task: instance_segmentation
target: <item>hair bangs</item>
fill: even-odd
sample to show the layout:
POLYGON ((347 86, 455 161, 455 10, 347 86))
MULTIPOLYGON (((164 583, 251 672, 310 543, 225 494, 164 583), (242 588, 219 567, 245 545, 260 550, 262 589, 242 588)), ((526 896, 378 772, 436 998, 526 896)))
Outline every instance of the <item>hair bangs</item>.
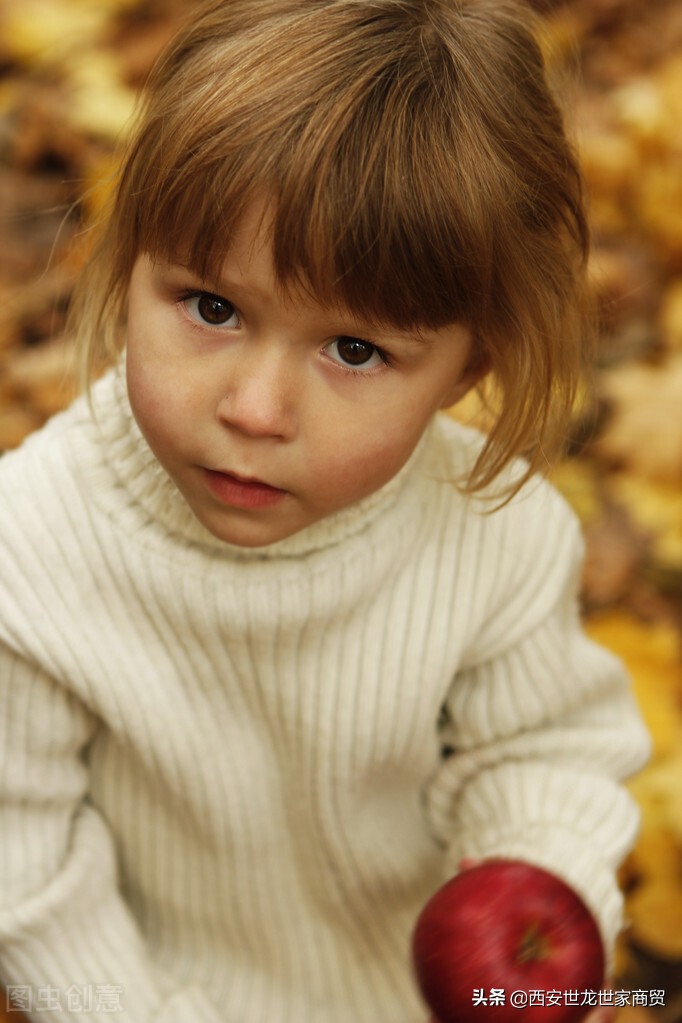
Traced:
POLYGON ((364 318, 411 328, 436 329, 455 322, 474 322, 489 293, 494 236, 478 213, 479 203, 470 201, 470 190, 458 171, 461 129, 455 79, 445 70, 437 83, 428 59, 414 59, 413 49, 419 50, 419 33, 415 32, 408 55, 400 50, 378 64, 373 54, 374 70, 359 76, 345 103, 327 109, 318 103, 285 160, 280 162, 273 239, 275 263, 279 276, 301 273, 321 300, 351 308, 364 318), (450 110, 447 119, 441 115, 444 102, 450 110))
MULTIPOLYGON (((229 95, 222 96, 225 86, 208 74, 201 49, 184 74, 189 83, 181 102, 164 103, 163 74, 155 97, 156 121, 148 120, 146 133, 128 166, 129 180, 122 183, 121 193, 136 196, 134 251, 180 260, 206 279, 223 262, 239 219, 254 202, 268 203, 275 272, 283 288, 302 287, 322 303, 348 308, 367 321, 436 329, 446 324, 470 319, 486 303, 492 240, 483 236, 466 185, 457 174, 457 94, 454 79, 449 83, 451 97, 443 96, 443 74, 436 88, 431 56, 415 60, 412 52, 420 47, 419 25, 394 52, 383 47, 381 18, 372 33, 365 22, 348 23, 345 44, 355 57, 353 76, 341 83, 328 73, 323 81, 316 69, 288 69, 289 77, 316 73, 316 90, 292 88, 283 94, 279 84, 270 93, 256 54, 246 46, 231 56, 240 73, 230 77, 229 95), (441 108, 446 102, 452 111, 444 126, 441 108)), ((331 41, 304 42, 311 23, 304 17, 290 26, 287 39, 267 41, 284 62, 289 48, 308 46, 310 60, 329 66, 324 49, 339 46, 338 26, 328 27, 331 41)))
POLYGON ((432 329, 470 318, 484 284, 479 278, 481 245, 453 193, 458 193, 455 181, 435 178, 425 165, 440 159, 439 144, 420 137, 417 103, 404 96, 393 97, 377 86, 375 90, 384 92, 380 102, 371 95, 351 112, 349 123, 339 126, 338 136, 331 138, 321 125, 311 122, 277 181, 272 234, 274 261, 278 276, 283 282, 293 277, 307 285, 320 301, 352 309, 364 319, 411 328, 421 326, 432 329))

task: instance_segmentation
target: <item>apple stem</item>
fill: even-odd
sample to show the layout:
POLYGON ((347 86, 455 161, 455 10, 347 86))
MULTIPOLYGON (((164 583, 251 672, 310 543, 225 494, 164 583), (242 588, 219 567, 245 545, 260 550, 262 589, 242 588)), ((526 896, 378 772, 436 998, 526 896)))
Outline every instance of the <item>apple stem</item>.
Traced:
POLYGON ((528 929, 523 936, 521 943, 518 950, 518 960, 523 963, 534 961, 538 961, 546 958, 547 950, 547 942, 538 929, 537 925, 533 924, 528 929))

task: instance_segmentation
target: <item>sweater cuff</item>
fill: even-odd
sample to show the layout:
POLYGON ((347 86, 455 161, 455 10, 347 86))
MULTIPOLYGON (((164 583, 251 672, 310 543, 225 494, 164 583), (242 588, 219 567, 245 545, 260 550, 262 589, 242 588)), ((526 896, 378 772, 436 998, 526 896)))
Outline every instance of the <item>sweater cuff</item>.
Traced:
POLYGON ((501 764, 481 772, 461 790, 454 806, 450 808, 452 820, 457 822, 445 837, 447 868, 453 873, 463 858, 509 857, 524 860, 558 875, 581 896, 599 924, 609 971, 613 965, 616 938, 623 921, 623 898, 617 884, 616 870, 635 839, 639 823, 639 812, 627 791, 609 779, 580 772, 569 766, 519 762, 501 764))
POLYGON ((529 825, 522 834, 492 834, 483 832, 476 836, 468 835, 464 841, 455 841, 448 847, 445 864, 448 877, 457 872, 462 858, 480 859, 501 858, 520 860, 544 869, 558 876, 581 897, 597 922, 604 946, 607 978, 613 973, 616 938, 623 922, 623 898, 612 869, 584 840, 563 829, 529 825))

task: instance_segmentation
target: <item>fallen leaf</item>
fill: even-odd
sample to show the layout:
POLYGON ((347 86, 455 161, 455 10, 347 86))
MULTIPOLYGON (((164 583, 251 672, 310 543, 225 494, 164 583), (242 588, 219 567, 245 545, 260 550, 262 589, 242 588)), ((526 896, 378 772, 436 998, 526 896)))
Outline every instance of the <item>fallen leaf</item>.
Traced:
POLYGON ((682 573, 682 489, 674 482, 657 482, 626 473, 612 473, 606 482, 605 489, 610 499, 622 504, 638 528, 648 537, 652 558, 662 569, 675 573, 682 573))
POLYGON ((42 425, 43 419, 30 409, 13 406, 0 409, 0 452, 18 447, 25 438, 42 425))
POLYGON ((662 301, 660 313, 660 334, 662 342, 667 348, 682 353, 682 279, 676 279, 669 284, 666 290, 662 301))
POLYGON ((69 106, 69 120, 74 127, 91 135, 103 136, 117 142, 130 125, 137 104, 137 93, 122 82, 122 68, 117 55, 100 51, 80 53, 69 62, 68 80, 72 100, 69 106))
POLYGON ((640 364, 626 364, 603 375, 600 384, 601 393, 611 403, 611 417, 594 446, 596 456, 616 465, 622 466, 643 477, 678 484, 682 476, 682 355, 675 355, 659 367, 640 364))
POLYGON ((626 1006, 618 1007, 615 1011, 613 1023, 656 1023, 656 1016, 647 1008, 643 1006, 634 1006, 628 1005, 626 1006))
POLYGON ((622 506, 604 503, 600 515, 587 523, 584 529, 586 549, 582 578, 582 595, 587 607, 593 609, 613 604, 627 597, 634 585, 646 551, 646 545, 643 535, 634 528, 630 517, 622 506))
POLYGON ((682 875, 682 851, 679 843, 672 831, 666 827, 650 825, 645 821, 645 825, 634 849, 628 858, 627 871, 630 882, 636 884, 658 878, 677 883, 682 875))
POLYGON ((636 889, 628 901, 628 914, 632 939, 647 952, 667 960, 682 960, 682 883, 665 878, 660 878, 651 881, 636 889))

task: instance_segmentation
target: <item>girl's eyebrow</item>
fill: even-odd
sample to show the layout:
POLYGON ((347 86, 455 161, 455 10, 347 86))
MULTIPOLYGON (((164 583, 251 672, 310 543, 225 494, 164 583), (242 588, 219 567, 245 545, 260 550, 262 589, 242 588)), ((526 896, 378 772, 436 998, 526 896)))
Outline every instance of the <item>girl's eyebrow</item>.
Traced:
POLYGON ((176 272, 182 272, 190 275, 197 281, 197 286, 221 297, 228 298, 232 295, 238 296, 242 294, 257 298, 269 296, 270 288, 259 286, 250 282, 229 277, 222 273, 215 274, 208 270, 205 274, 195 269, 191 265, 173 261, 168 263, 165 268, 169 274, 176 272))
POLYGON ((209 272, 205 274, 200 272, 189 264, 176 259, 170 259, 160 264, 160 271, 163 276, 170 276, 177 273, 185 274, 194 278, 198 285, 217 294, 225 293, 224 297, 227 297, 226 293, 235 290, 250 291, 248 287, 221 276, 215 276, 209 272))

